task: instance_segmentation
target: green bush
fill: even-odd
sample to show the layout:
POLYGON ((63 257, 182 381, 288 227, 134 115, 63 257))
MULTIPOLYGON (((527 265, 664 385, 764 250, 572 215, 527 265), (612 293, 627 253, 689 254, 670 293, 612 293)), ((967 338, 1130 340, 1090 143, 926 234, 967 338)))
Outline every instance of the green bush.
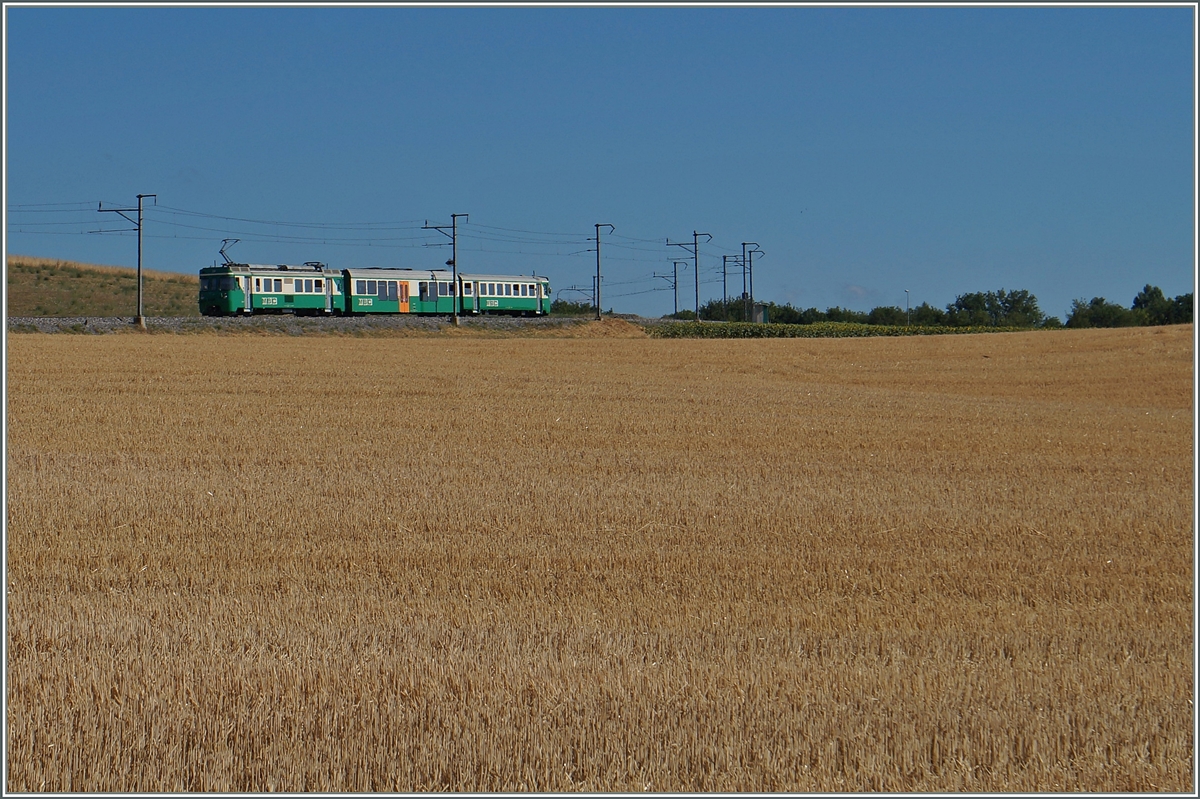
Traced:
POLYGON ((649 326, 646 330, 649 336, 661 338, 824 338, 929 335, 972 333, 1012 332, 1023 329, 1015 327, 977 326, 935 327, 893 325, 875 325, 851 322, 819 322, 810 324, 746 323, 742 322, 714 323, 679 322, 649 326))

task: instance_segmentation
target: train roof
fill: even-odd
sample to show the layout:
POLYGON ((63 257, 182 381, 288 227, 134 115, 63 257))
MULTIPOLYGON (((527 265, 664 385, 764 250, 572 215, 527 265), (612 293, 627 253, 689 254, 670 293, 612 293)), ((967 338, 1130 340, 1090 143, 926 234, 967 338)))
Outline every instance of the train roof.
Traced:
POLYGON ((251 264, 231 263, 210 267, 205 267, 200 270, 201 275, 206 274, 233 272, 284 272, 317 273, 339 272, 322 263, 316 262, 308 262, 301 265, 275 264, 251 264))
MULTIPOLYGON (((453 274, 450 270, 424 270, 377 267, 365 267, 363 268, 351 268, 343 270, 354 278, 390 278, 397 279, 451 281, 453 274)), ((547 276, 539 276, 504 274, 490 274, 459 272, 458 275, 461 279, 473 281, 518 281, 529 282, 548 281, 547 276)))
MULTIPOLYGON (((450 281, 454 274, 449 270, 421 270, 408 268, 370 267, 336 269, 320 262, 307 262, 301 265, 275 264, 245 264, 233 263, 201 268, 200 275, 236 273, 261 273, 340 274, 344 272, 355 278, 423 280, 450 281)), ((549 278, 545 276, 527 275, 471 273, 460 272, 459 277, 464 280, 480 282, 548 282, 549 278)))

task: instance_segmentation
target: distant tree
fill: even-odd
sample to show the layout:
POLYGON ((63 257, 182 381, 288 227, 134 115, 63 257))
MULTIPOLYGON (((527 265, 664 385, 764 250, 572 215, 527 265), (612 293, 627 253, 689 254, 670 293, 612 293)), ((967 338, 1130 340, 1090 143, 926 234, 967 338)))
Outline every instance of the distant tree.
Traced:
POLYGON ((1104 297, 1093 297, 1090 302, 1080 299, 1074 300, 1065 325, 1070 328, 1117 327, 1134 326, 1145 323, 1146 314, 1109 302, 1104 297))
POLYGON ((946 319, 948 324, 955 326, 978 325, 982 326, 993 324, 993 318, 988 309, 988 299, 986 294, 982 292, 975 292, 957 296, 955 301, 946 307, 946 319))
POLYGON ((943 326, 947 324, 947 313, 940 309, 932 306, 924 301, 921 305, 911 310, 911 324, 921 326, 943 326))
POLYGON ((1038 306, 1036 297, 1027 290, 1017 290, 1007 293, 1002 289, 995 293, 996 304, 1000 307, 1000 314, 996 324, 1019 327, 1033 327, 1043 323, 1045 315, 1038 306))
POLYGON ((768 303, 768 318, 770 322, 784 324, 805 324, 804 312, 794 307, 790 303, 779 306, 774 303, 768 303))
POLYGON ((595 315, 596 311, 595 306, 587 302, 572 302, 560 299, 556 299, 551 302, 550 314, 558 316, 574 316, 595 315))
POLYGON ((835 306, 827 309, 825 313, 826 321, 838 322, 866 323, 869 315, 865 312, 859 312, 835 306))
MULTIPOLYGON (((700 316, 702 320, 738 322, 747 321, 746 304, 741 298, 731 299, 726 302, 717 298, 701 305, 700 316)), ((810 314, 825 316, 815 309, 803 311, 788 304, 779 305, 773 302, 767 302, 767 317, 771 323, 790 324, 808 324, 818 319, 810 318, 810 314)), ((680 311, 677 318, 694 318, 694 311, 680 311)))
POLYGON ((948 324, 957 326, 966 325, 1032 327, 1039 325, 1045 318, 1037 303, 1036 297, 1025 289, 1009 292, 1001 288, 999 291, 978 292, 959 295, 953 303, 947 306, 946 317, 948 324))
MULTIPOLYGON (((700 306, 700 319, 718 321, 742 321, 744 313, 742 301, 714 299, 707 302, 700 306)), ((695 310, 685 309, 668 316, 672 318, 687 319, 695 319, 695 310)))
POLYGON ((1170 316, 1171 301, 1166 298, 1159 287, 1147 284, 1135 297, 1131 306, 1132 310, 1144 312, 1148 324, 1167 324, 1170 316))
POLYGON ((1145 324, 1160 325, 1185 323, 1193 321, 1192 294, 1180 295, 1172 299, 1166 298, 1161 289, 1148 284, 1135 296, 1131 309, 1145 315, 1145 324))
POLYGON ((1178 295, 1172 300, 1170 313, 1168 319, 1168 324, 1178 324, 1191 323, 1194 321, 1193 298, 1193 293, 1188 293, 1184 295, 1178 295))
POLYGON ((881 306, 873 309, 869 312, 867 322, 873 325, 886 325, 901 326, 906 324, 906 315, 904 310, 894 306, 881 306))

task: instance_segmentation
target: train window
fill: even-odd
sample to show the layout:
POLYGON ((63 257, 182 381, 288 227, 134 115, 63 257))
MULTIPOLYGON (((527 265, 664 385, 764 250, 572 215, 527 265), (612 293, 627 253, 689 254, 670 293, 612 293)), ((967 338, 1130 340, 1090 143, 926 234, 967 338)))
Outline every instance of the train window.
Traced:
POLYGON ((304 284, 304 291, 307 293, 313 293, 313 279, 305 279, 304 284))
POLYGON ((387 281, 387 299, 390 301, 396 301, 398 298, 398 287, 396 281, 387 281))
POLYGON ((256 292, 260 290, 261 284, 261 278, 255 278, 254 283, 254 289, 256 292))
POLYGON ((316 279, 314 282, 315 291, 320 292, 324 291, 323 280, 321 279, 316 279))
POLYGON ((449 288, 447 282, 441 281, 443 282, 439 282, 439 296, 449 296, 449 288))
POLYGON ((274 279, 274 292, 282 292, 282 279, 274 279))
POLYGON ((464 283, 464 296, 468 296, 472 295, 472 284, 469 282, 464 283))
POLYGON ((366 282, 363 280, 357 280, 355 283, 355 293, 361 295, 366 293, 366 282))
POLYGON ((527 284, 521 284, 520 288, 521 290, 521 296, 528 296, 528 288, 527 284))
POLYGON ((377 281, 373 280, 366 280, 366 295, 375 295, 377 292, 377 281))

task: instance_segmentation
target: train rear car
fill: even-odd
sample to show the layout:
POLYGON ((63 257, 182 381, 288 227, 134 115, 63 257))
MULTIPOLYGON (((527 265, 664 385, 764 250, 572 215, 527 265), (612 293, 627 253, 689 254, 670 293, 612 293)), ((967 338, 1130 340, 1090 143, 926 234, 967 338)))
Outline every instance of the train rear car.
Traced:
POLYGON ((550 309, 550 285, 546 278, 537 276, 464 274, 455 275, 449 270, 418 270, 372 267, 342 270, 348 288, 347 307, 350 313, 361 314, 376 313, 442 315, 454 314, 456 305, 459 315, 491 314, 534 315, 548 314, 550 309))
POLYGON ((548 314, 550 309, 550 285, 547 278, 538 276, 469 274, 459 276, 464 283, 463 310, 468 313, 521 315, 527 316, 548 314))

